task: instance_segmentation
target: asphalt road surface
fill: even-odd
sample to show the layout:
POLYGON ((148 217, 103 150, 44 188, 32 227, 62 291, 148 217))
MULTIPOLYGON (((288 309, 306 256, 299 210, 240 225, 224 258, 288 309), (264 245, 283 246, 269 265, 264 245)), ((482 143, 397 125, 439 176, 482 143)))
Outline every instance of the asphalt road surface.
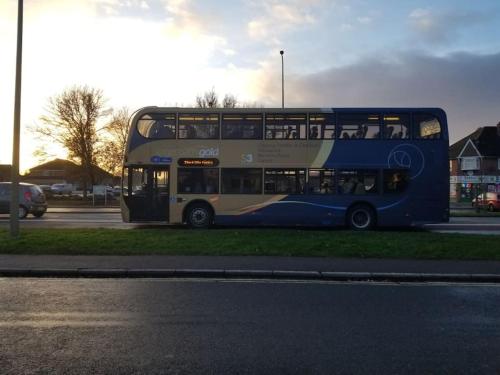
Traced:
POLYGON ((500 367, 500 286, 486 285, 393 284, 231 280, 67 279, 15 279, 0 279, 0 370, 7 374, 50 373, 111 374, 119 373, 232 374, 307 374, 406 373, 499 374, 500 367))
MULTIPOLYGON (((26 219, 22 220, 21 225, 28 228, 111 228, 128 229, 151 224, 141 224, 123 223, 121 217, 119 210, 111 208, 109 209, 68 209, 61 208, 49 210, 42 218, 36 218, 30 215, 26 219)), ((429 225, 425 227, 430 231, 443 232, 448 232, 486 234, 495 234, 500 235, 500 217, 451 217, 450 223, 429 225)), ((0 215, 0 228, 4 228, 8 227, 8 215, 0 215)), ((152 224, 155 226, 163 226, 167 224, 152 224)))

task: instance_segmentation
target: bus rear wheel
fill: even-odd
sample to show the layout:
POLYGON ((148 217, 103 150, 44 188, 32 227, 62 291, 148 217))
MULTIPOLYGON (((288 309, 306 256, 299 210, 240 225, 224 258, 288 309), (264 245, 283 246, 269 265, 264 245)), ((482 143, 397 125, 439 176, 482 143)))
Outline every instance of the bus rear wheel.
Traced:
POLYGON ((365 204, 358 204, 349 209, 347 216, 347 224, 351 229, 360 231, 372 229, 375 225, 376 216, 374 210, 369 206, 365 204))
POLYGON ((186 220, 189 226, 196 229, 204 229, 209 228, 213 221, 213 213, 211 209, 208 205, 204 204, 194 204, 187 210, 186 220))

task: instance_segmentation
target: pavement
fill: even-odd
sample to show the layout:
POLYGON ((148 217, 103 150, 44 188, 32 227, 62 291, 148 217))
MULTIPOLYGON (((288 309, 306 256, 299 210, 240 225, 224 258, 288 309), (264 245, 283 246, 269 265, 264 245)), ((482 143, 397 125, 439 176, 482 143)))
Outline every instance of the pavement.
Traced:
POLYGON ((324 258, 291 257, 211 256, 85 256, 33 255, 0 255, 0 277, 78 277, 101 278, 238 278, 261 279, 297 279, 355 281, 427 282, 459 282, 496 283, 500 282, 500 261, 472 261, 376 259, 324 258))
MULTIPOLYGON (((93 277, 136 278, 140 277, 161 278, 197 277, 220 278, 260 278, 317 279, 347 281, 357 280, 364 281, 368 280, 402 282, 416 281, 475 282, 500 282, 500 262, 492 261, 443 261, 421 260, 312 258, 266 257, 222 257, 200 256, 70 256, 48 255, 39 256, 23 255, 0 255, 0 276, 9 277, 93 277)), ((51 207, 43 220, 37 219, 22 221, 27 224, 50 225, 73 225, 77 227, 92 225, 103 227, 133 228, 138 225, 122 223, 119 214, 119 207, 85 207, 75 208, 51 207)), ((500 233, 500 218, 454 217, 449 224, 441 224, 426 226, 428 230, 444 232, 500 233)))

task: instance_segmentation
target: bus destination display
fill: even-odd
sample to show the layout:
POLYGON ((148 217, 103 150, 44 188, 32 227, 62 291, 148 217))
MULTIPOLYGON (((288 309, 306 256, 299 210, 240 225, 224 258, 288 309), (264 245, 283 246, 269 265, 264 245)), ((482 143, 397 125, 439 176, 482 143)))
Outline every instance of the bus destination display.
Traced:
POLYGON ((218 165, 219 164, 219 160, 215 158, 180 158, 178 161, 178 165, 184 167, 213 167, 218 165))

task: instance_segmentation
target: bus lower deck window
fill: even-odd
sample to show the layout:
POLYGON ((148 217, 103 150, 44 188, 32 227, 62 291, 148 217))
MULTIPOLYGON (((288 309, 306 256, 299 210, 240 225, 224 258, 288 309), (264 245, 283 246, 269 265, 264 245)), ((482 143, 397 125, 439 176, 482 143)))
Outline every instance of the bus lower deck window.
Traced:
POLYGON ((378 170, 341 170, 339 173, 338 190, 339 194, 350 194, 359 195, 377 193, 378 191, 378 170))
POLYGON ((218 168, 178 168, 178 193, 193 194, 215 194, 219 192, 218 180, 218 168))

